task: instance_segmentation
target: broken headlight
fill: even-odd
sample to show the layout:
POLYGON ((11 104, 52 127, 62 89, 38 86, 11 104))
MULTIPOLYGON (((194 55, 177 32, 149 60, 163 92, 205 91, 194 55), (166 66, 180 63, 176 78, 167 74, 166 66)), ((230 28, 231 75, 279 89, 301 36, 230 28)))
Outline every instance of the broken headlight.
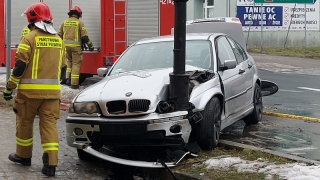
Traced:
POLYGON ((159 114, 165 113, 169 113, 173 111, 174 109, 174 107, 172 103, 169 103, 164 101, 160 101, 157 106, 156 112, 161 113, 159 114))
POLYGON ((100 113, 99 110, 98 106, 96 102, 78 102, 70 104, 68 113, 85 114, 89 114, 100 113))

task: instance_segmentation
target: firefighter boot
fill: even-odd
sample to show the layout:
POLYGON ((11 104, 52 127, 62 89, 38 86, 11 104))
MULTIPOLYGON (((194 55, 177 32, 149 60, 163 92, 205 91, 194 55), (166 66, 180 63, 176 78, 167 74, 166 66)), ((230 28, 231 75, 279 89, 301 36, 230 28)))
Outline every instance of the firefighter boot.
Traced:
POLYGON ((71 84, 71 82, 70 78, 68 78, 67 77, 66 82, 65 84, 68 86, 72 85, 71 84))
POLYGON ((63 84, 61 85, 66 84, 66 79, 64 79, 60 81, 60 84, 63 84))
POLYGON ((73 89, 79 89, 79 85, 71 85, 70 88, 73 89))
POLYGON ((8 159, 13 162, 17 163, 21 163, 19 164, 26 166, 31 166, 31 158, 22 158, 18 156, 14 153, 13 153, 9 155, 8 159))
POLYGON ((67 66, 66 66, 61 69, 60 80, 60 84, 66 84, 66 74, 67 66))
POLYGON ((43 160, 43 164, 42 173, 50 177, 51 177, 55 176, 55 172, 56 168, 55 166, 49 166, 49 160, 48 153, 43 153, 42 160, 43 160))

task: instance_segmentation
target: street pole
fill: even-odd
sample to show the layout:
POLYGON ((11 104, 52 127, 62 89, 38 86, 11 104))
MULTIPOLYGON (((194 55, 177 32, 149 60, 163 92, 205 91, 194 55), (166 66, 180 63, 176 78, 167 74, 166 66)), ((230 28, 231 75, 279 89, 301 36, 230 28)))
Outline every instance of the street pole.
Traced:
POLYGON ((286 44, 288 37, 289 32, 291 27, 293 17, 296 10, 296 7, 297 3, 295 3, 295 5, 293 9, 293 12, 291 16, 290 23, 288 29, 287 34, 285 39, 284 48, 286 48, 286 44))
POLYGON ((261 43, 260 47, 261 46, 260 52, 262 53, 263 49, 263 3, 261 3, 261 38, 260 39, 261 43))
POLYGON ((169 101, 171 101, 174 105, 174 111, 183 110, 187 110, 189 107, 189 94, 188 90, 189 80, 189 76, 185 73, 185 69, 186 61, 185 62, 186 51, 186 4, 188 0, 175 0, 174 3, 175 12, 174 21, 174 42, 173 57, 174 55, 173 71, 170 75, 169 97, 169 101))
MULTIPOLYGON (((251 21, 249 25, 249 28, 247 36, 246 47, 248 47, 248 42, 251 29, 251 27, 253 23, 253 17, 252 19, 254 12, 253 14, 253 10, 251 16, 251 21)), ((255 8, 255 2, 253 5, 253 8, 255 8)))
POLYGON ((6 0, 5 5, 5 16, 6 34, 6 76, 7 82, 10 76, 11 70, 11 0, 6 0))
POLYGON ((307 20, 307 16, 306 5, 305 3, 305 54, 307 51, 307 28, 306 30, 307 24, 306 26, 307 22, 306 24, 307 20))

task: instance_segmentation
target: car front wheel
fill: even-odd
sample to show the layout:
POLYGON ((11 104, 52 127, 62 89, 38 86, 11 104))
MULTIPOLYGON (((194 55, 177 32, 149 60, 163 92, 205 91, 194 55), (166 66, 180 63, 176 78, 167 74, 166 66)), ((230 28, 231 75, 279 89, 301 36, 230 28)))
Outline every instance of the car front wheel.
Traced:
POLYGON ((258 83, 255 84, 254 92, 253 103, 254 107, 253 112, 244 118, 243 117, 244 122, 248 125, 256 124, 262 120, 263 107, 262 100, 261 89, 258 83))
POLYGON ((193 130, 196 136, 196 137, 198 144, 202 149, 207 150, 211 150, 216 147, 217 147, 219 138, 220 137, 221 123, 221 105, 219 100, 217 97, 213 97, 208 103, 202 113, 203 118, 200 122, 195 125, 193 130))

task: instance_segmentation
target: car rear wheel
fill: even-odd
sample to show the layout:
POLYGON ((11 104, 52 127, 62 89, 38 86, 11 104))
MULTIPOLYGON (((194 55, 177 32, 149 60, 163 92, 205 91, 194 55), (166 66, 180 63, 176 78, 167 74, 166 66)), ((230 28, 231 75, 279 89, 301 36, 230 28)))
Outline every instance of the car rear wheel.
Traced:
POLYGON ((202 113, 203 118, 200 122, 195 125, 194 129, 198 144, 201 148, 202 149, 207 150, 211 150, 216 147, 217 147, 219 138, 220 137, 221 123, 221 105, 219 100, 217 97, 213 97, 208 103, 206 107, 202 113))
POLYGON ((258 83, 255 84, 254 93, 253 101, 254 107, 253 112, 244 118, 243 117, 244 122, 248 125, 256 124, 262 120, 263 107, 262 100, 261 89, 258 83))

